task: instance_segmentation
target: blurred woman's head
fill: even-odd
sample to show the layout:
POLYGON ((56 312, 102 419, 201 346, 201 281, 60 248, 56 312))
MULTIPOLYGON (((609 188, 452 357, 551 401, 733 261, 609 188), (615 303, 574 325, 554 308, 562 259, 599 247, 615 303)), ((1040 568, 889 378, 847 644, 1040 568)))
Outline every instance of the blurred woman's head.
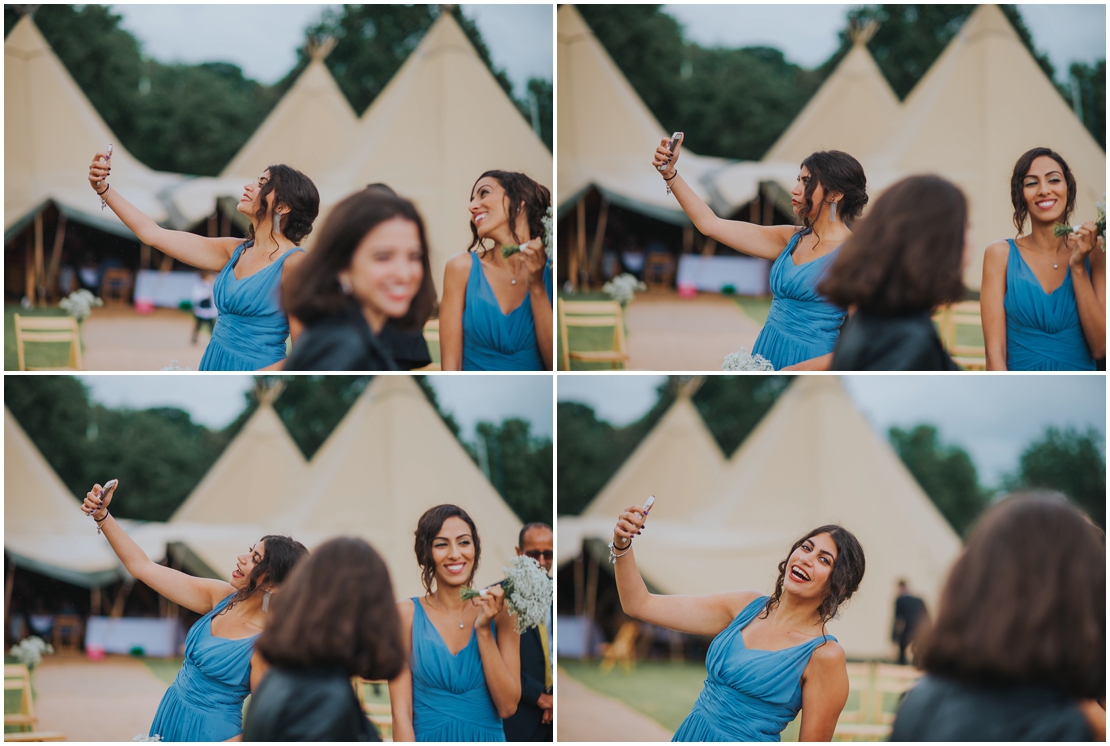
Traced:
POLYGON ((275 595, 271 611, 272 619, 255 646, 270 664, 283 669, 341 668, 347 676, 360 676, 367 679, 391 679, 399 673, 405 663, 400 628, 393 590, 385 562, 369 544, 359 538, 339 537, 323 544, 293 572, 281 593, 275 595))
POLYGON ((1011 199, 1014 210, 1013 221, 1019 235, 1023 232, 1026 217, 1031 217, 1038 222, 1050 224, 1059 223, 1068 223, 1075 204, 1077 184, 1068 165, 1059 154, 1048 148, 1038 147, 1024 153, 1015 164, 1011 179, 1011 199))
POLYGON ((874 314, 897 315, 928 311, 940 305, 960 300, 966 292, 962 277, 970 246, 967 202, 959 188, 939 176, 925 175, 905 178, 884 191, 841 248, 826 276, 818 286, 818 291, 831 302, 845 308, 852 306, 874 314))
POLYGON ((225 612, 249 598, 259 591, 271 591, 281 585, 297 563, 309 553, 305 546, 289 537, 278 535, 267 535, 249 549, 247 553, 239 556, 229 584, 236 590, 236 594, 221 613, 225 612))
POLYGON ((313 182, 304 174, 288 166, 281 164, 269 166, 256 181, 245 185, 243 197, 237 205, 237 210, 252 220, 247 239, 254 240, 258 231, 275 235, 279 232, 297 246, 311 232, 313 224, 319 212, 319 193, 313 182), (276 226, 274 221, 275 213, 281 215, 276 226))
POLYGON ((491 170, 482 174, 472 188, 470 205, 472 241, 467 250, 484 245, 484 240, 488 239, 505 244, 521 244, 535 238, 543 238, 545 233, 543 221, 551 202, 551 194, 549 190, 523 173, 491 170))
POLYGON ((866 177, 861 164, 852 156, 842 151, 831 150, 815 152, 802 161, 797 184, 791 193, 793 209, 804 226, 813 228, 820 215, 828 215, 830 201, 835 201, 838 220, 850 225, 859 217, 868 201, 866 189, 866 177))
POLYGON ((349 196, 337 205, 327 218, 312 250, 298 268, 286 294, 285 305, 289 314, 308 324, 326 317, 342 315, 347 312, 350 296, 369 315, 376 332, 389 318, 398 320, 398 326, 409 331, 420 330, 434 309, 436 295, 429 262, 429 253, 423 221, 412 202, 378 188, 369 188, 349 196))
POLYGON ((802 599, 820 600, 817 612, 823 625, 835 616, 841 604, 851 598, 859 586, 865 572, 865 557, 861 546, 853 534, 839 525, 823 525, 811 531, 794 543, 787 558, 778 565, 779 573, 774 590, 762 614, 766 614, 778 605, 784 592, 802 599))
POLYGON ((433 591, 433 581, 436 586, 470 586, 480 563, 481 543, 474 522, 464 510, 454 505, 445 504, 428 509, 419 520, 415 535, 415 551, 418 563, 422 570, 422 583, 429 594, 433 591))
POLYGON ((1080 698, 1102 697, 1105 692, 1106 592, 1105 534, 1061 494, 1048 492, 1028 492, 1008 496, 981 517, 948 575, 933 628, 919 644, 920 661, 926 671, 970 683, 993 686, 1031 685, 1057 689, 1080 698))

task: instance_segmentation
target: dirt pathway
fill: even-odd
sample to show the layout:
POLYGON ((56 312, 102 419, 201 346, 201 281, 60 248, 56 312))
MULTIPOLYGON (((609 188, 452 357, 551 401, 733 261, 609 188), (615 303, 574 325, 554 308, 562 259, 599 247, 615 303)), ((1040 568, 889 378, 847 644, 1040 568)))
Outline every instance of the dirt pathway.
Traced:
POLYGON ((680 299, 675 292, 654 292, 638 294, 627 310, 629 368, 635 370, 720 370, 724 357, 744 346, 750 351, 761 327, 745 315, 733 299, 714 293, 699 294, 696 299, 680 299))
POLYGON ((98 662, 92 662, 83 656, 47 655, 34 674, 34 687, 37 693, 35 704, 39 730, 61 732, 71 741, 130 741, 135 735, 147 733, 167 685, 155 677, 142 662, 125 656, 111 655, 98 662))
POLYGON ((196 346, 189 344, 195 321, 191 315, 175 309, 159 308, 149 315, 140 315, 130 307, 97 308, 84 324, 83 333, 85 348, 85 370, 132 370, 157 371, 170 365, 172 360, 176 360, 179 367, 197 371, 208 339, 206 332, 201 334, 196 346))
POLYGON ((669 742, 673 734, 659 724, 617 700, 605 696, 578 683, 563 670, 558 670, 558 683, 557 738, 559 742, 569 741, 586 742, 669 742))

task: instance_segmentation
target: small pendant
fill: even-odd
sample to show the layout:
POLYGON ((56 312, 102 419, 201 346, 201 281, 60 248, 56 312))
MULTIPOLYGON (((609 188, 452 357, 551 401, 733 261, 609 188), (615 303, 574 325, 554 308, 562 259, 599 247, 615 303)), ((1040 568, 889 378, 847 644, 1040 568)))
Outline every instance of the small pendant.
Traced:
POLYGON ((1058 268, 1058 264, 1054 262, 1054 266, 1053 264, 1054 269, 1056 269, 1058 268))
POLYGON ((460 623, 459 627, 460 629, 464 629, 464 624, 462 623, 460 623))
POLYGON ((516 284, 516 280, 514 279, 511 280, 511 285, 515 285, 516 284))

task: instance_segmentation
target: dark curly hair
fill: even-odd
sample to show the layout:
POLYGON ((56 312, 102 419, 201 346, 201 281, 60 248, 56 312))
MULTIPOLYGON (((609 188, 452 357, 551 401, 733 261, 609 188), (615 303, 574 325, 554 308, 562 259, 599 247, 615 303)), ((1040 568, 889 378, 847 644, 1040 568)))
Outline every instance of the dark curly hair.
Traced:
POLYGON ((272 619, 257 642, 256 649, 274 666, 287 669, 341 668, 348 677, 357 675, 367 679, 392 679, 400 672, 404 664, 399 616, 387 567, 380 555, 364 540, 352 537, 340 537, 328 541, 316 548, 311 557, 299 564, 272 604, 272 619))
POLYGON ((1015 164, 1010 185, 1011 199, 1014 210, 1013 221, 1019 235, 1021 234, 1028 214, 1028 206, 1024 197, 1023 182, 1034 160, 1039 157, 1046 156, 1057 162, 1062 170, 1067 189, 1067 197, 1065 209, 1060 222, 1067 224, 1074 209, 1077 192, 1077 185, 1074 177, 1068 165, 1060 155, 1051 149, 1043 147, 1038 147, 1028 151, 1021 156, 1015 164))
POLYGON ((481 542, 474 522, 462 508, 449 504, 442 504, 429 509, 420 517, 415 534, 415 554, 422 571, 422 582, 426 590, 430 595, 435 574, 435 563, 432 557, 432 545, 444 522, 450 517, 458 517, 468 524, 474 544, 474 561, 470 574, 467 579, 467 586, 471 584, 478 568, 481 554, 481 542))
MULTIPOLYGON (((491 170, 484 173, 476 180, 475 185, 483 178, 489 177, 496 180, 506 192, 508 225, 513 239, 520 243, 522 238, 515 233, 518 217, 523 209, 527 219, 530 238, 544 238, 545 231, 543 221, 547 210, 552 203, 550 190, 522 173, 497 170, 491 170)), ((468 251, 478 248, 486 249, 478 235, 476 227, 471 220, 472 243, 467 247, 468 251)))
POLYGON ((260 562, 256 564, 249 575, 246 587, 240 589, 220 613, 223 614, 252 596, 264 580, 276 585, 281 583, 289 574, 297 562, 308 554, 307 547, 289 537, 280 535, 265 535, 260 541, 265 544, 265 553, 260 562))
POLYGON ((849 599, 858 588, 865 572, 865 559, 863 549, 854 535, 846 529, 838 525, 832 524, 821 526, 812 530, 794 543, 785 559, 778 566, 779 573, 773 594, 769 597, 763 610, 760 614, 764 618, 779 604, 790 557, 802 544, 818 534, 828 533, 836 545, 838 553, 827 586, 827 593, 817 610, 823 626, 835 616, 840 605, 849 599))
POLYGON ((800 165, 808 169, 811 177, 804 188, 804 204, 797 215, 807 229, 814 229, 813 219, 820 210, 814 211, 812 199, 817 183, 820 183, 826 194, 837 191, 843 195, 837 206, 838 218, 849 226, 861 215, 864 207, 868 202, 866 177, 862 166, 853 156, 841 151, 830 150, 815 152, 803 160, 800 165))
MULTIPOLYGON (((297 245, 311 233, 314 221, 318 215, 320 198, 316 186, 306 175, 286 165, 279 164, 268 166, 270 177, 259 191, 259 206, 254 216, 261 227, 269 218, 272 232, 272 219, 269 215, 266 198, 270 193, 274 193, 274 206, 283 205, 289 208, 289 212, 281 217, 281 234, 297 245)), ((247 239, 253 241, 255 237, 253 225, 248 228, 247 239)))

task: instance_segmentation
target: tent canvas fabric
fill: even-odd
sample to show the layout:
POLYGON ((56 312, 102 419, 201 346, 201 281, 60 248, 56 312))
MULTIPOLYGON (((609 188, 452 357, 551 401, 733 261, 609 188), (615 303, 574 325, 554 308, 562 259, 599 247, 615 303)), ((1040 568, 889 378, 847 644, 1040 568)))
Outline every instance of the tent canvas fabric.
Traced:
POLYGON ((5 40, 4 90, 5 108, 5 199, 4 212, 5 240, 12 238, 48 201, 52 201, 72 219, 133 239, 133 234, 110 210, 100 211, 99 200, 86 181, 85 170, 94 155, 113 143, 113 174, 111 182, 131 203, 162 225, 171 220, 171 190, 185 181, 185 176, 154 171, 137 160, 114 135, 54 53, 29 15, 21 18, 5 40))
POLYGON ((441 292, 447 259, 465 250, 471 241, 469 205, 472 186, 483 172, 494 169, 521 172, 550 189, 553 185, 553 158, 487 68, 454 18, 447 12, 441 14, 406 61, 364 113, 353 136, 353 147, 341 164, 316 181, 321 193, 320 226, 328 211, 347 196, 371 183, 384 183, 415 203, 424 221, 431 255, 431 268, 437 289, 441 292))
MULTIPOLYGON (((5 406, 4 465, 4 547, 17 565, 68 583, 91 588, 109 584, 128 576, 104 537, 97 534, 95 522, 81 511, 81 504, 69 491, 5 406)), ((163 556, 163 546, 156 541, 138 541, 146 553, 157 560, 163 556)), ((128 531, 135 525, 127 522, 128 531)))
POLYGON ((964 273, 967 286, 977 289, 981 283, 983 250, 990 242, 1015 236, 1009 187, 1013 167, 1020 155, 1033 147, 1048 147, 1060 153, 1074 173, 1078 188, 1073 222, 1094 218, 1094 204, 1106 191, 1106 154, 1077 118, 1027 50, 1000 9, 994 5, 980 5, 906 99, 890 145, 880 159, 875 179, 868 179, 878 190, 901 177, 916 173, 936 173, 959 185, 969 200, 971 227, 980 248, 964 273))
MULTIPOLYGON (((595 187, 615 204, 669 223, 685 225, 690 222, 672 195, 668 195, 660 175, 650 165, 651 155, 663 137, 670 137, 640 98, 573 5, 562 5, 557 17, 559 100, 558 123, 558 203, 560 215, 574 205, 589 188, 595 187)), ((683 147, 680 161, 683 178, 705 202, 724 210, 706 184, 709 174, 727 163, 722 159, 702 157, 683 147)))
POLYGON ((368 541, 386 561, 397 597, 424 594, 414 550, 414 535, 419 517, 432 506, 448 503, 461 507, 474 519, 482 544, 482 554, 474 585, 479 588, 500 580, 512 557, 522 524, 464 450, 410 376, 377 376, 314 456, 297 494, 299 509, 287 515, 284 525, 275 525, 311 547, 337 535, 356 536, 368 541))

